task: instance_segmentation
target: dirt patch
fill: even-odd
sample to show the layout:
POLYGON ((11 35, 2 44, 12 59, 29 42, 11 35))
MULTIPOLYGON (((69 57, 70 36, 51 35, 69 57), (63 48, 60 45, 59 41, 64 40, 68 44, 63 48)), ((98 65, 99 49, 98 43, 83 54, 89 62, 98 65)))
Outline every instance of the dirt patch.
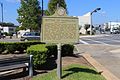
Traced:
POLYGON ((78 55, 78 56, 65 57, 62 58, 62 64, 63 66, 67 66, 73 64, 79 64, 92 67, 87 60, 83 57, 78 55))
MULTIPOLYGON (((87 66, 91 66, 85 58, 79 55, 74 55, 76 56, 71 56, 63 57, 62 60, 62 65, 63 67, 66 66, 73 64, 79 64, 87 66)), ((30 80, 29 76, 28 75, 28 71, 24 72, 23 73, 22 69, 17 69, 19 70, 16 70, 11 73, 7 74, 7 77, 6 75, 3 77, 4 76, 0 77, 0 80, 12 80, 10 79, 15 80, 30 80)), ((57 61, 53 58, 50 59, 49 58, 47 62, 49 63, 47 63, 41 67, 40 68, 39 70, 35 70, 34 75, 35 76, 41 74, 47 73, 52 70, 55 69, 56 69, 57 65, 56 62, 57 61)), ((12 55, 11 55, 12 57, 14 56, 12 55)))

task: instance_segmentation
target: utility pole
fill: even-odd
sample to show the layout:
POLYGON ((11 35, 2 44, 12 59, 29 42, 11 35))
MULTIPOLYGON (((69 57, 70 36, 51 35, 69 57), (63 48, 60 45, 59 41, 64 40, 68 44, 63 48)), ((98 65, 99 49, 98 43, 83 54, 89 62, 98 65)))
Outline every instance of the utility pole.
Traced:
POLYGON ((43 0, 42 1, 42 17, 44 15, 44 11, 43 4, 43 0))
POLYGON ((3 24, 3 3, 0 2, 1 6, 1 18, 2 16, 1 21, 3 24))

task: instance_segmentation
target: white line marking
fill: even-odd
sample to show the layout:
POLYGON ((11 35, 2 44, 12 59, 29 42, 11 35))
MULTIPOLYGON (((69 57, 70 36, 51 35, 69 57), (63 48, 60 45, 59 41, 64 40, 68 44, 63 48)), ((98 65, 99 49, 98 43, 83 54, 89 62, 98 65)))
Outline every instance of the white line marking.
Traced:
POLYGON ((103 42, 94 40, 88 39, 94 42, 101 43, 99 44, 110 45, 103 42))
POLYGON ((82 43, 85 44, 90 44, 82 40, 78 40, 82 43))
MULTIPOLYGON (((105 39, 105 40, 117 42, 120 42, 119 40, 107 39, 105 39)), ((103 39, 105 38, 100 38, 103 39)))

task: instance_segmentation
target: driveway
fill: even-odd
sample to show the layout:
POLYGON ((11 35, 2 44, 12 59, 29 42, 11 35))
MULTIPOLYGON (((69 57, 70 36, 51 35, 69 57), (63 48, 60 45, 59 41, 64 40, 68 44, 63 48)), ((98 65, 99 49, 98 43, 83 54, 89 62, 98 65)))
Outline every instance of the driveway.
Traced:
POLYGON ((97 44, 89 44, 91 45, 87 44, 78 44, 77 46, 76 44, 77 51, 78 49, 79 53, 84 54, 84 53, 88 53, 96 60, 111 72, 116 76, 119 78, 120 78, 120 46, 109 45, 97 44))

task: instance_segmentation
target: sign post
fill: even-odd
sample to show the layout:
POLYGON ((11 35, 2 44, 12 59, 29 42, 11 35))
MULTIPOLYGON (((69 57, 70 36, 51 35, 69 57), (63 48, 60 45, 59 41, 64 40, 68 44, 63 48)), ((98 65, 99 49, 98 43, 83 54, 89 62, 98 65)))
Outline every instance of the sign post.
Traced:
POLYGON ((67 16, 66 11, 64 8, 61 7, 57 8, 57 9, 54 15, 50 16, 43 16, 42 22, 41 35, 41 41, 44 42, 49 43, 53 43, 57 44, 58 53, 57 66, 57 75, 60 80, 62 76, 62 65, 61 50, 61 46, 62 44, 66 44, 78 42, 79 36, 79 31, 78 18, 76 17, 71 17, 67 16))
POLYGON ((62 75, 62 63, 61 50, 61 43, 60 43, 58 44, 57 45, 58 52, 57 59, 57 74, 59 79, 61 79, 62 75))

